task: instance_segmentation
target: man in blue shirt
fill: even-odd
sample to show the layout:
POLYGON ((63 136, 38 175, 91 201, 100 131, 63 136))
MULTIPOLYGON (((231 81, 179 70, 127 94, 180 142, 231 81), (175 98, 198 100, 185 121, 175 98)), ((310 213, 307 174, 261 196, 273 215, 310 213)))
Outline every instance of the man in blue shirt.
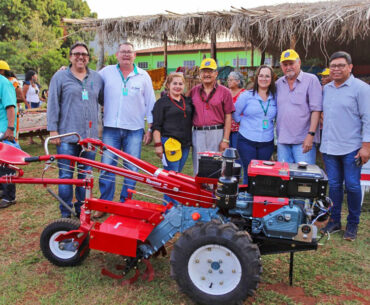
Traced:
MULTIPOLYGON (((153 121, 152 116, 152 111, 155 101, 155 96, 151 79, 148 73, 134 64, 135 56, 134 46, 130 42, 120 43, 116 56, 118 61, 118 65, 110 65, 99 71, 104 83, 104 119, 103 142, 127 153, 137 158, 140 158, 141 152, 141 143, 148 144, 152 141, 151 125, 153 121), (148 130, 144 134, 145 120, 145 116, 148 124, 148 130)), ((114 174, 102 170, 100 177, 99 184, 102 199, 113 201, 115 190, 115 178, 114 174)), ((120 197, 120 201, 124 202, 128 196, 128 189, 135 189, 135 180, 125 178, 120 197)), ((108 152, 104 152, 102 162, 112 165, 117 165, 117 157, 108 152)), ((136 171, 139 169, 136 166, 131 164, 124 164, 125 168, 136 171)), ((93 215, 97 218, 102 217, 103 213, 98 212, 93 215)))
MULTIPOLYGON (((69 59, 71 64, 69 68, 61 70, 55 73, 50 82, 49 91, 47 113, 47 128, 50 132, 50 136, 56 136, 67 133, 76 132, 83 138, 98 138, 98 114, 99 104, 103 106, 103 96, 104 86, 103 81, 98 73, 88 68, 89 58, 89 51, 87 46, 82 42, 77 42, 71 47, 69 59)), ((77 144, 78 140, 76 136, 67 136, 69 137, 56 138, 51 141, 57 145, 57 150, 58 154, 63 154, 83 157, 89 159, 95 159, 95 151, 82 151, 81 146, 77 144)), ((59 174, 59 178, 64 179, 69 179, 73 177, 74 167, 69 160, 58 160, 59 174)), ((59 185, 59 195, 72 209, 73 191, 73 185, 59 185)), ((81 206, 85 198, 85 191, 84 187, 76 187, 76 201, 74 204, 76 215, 79 217, 81 206)), ((91 167, 84 165, 78 167, 78 179, 84 179, 86 174, 82 171, 90 170, 91 167)), ((60 209, 62 217, 69 218, 72 214, 64 205, 60 204, 60 209)))
MULTIPOLYGON (((11 82, 7 79, 4 76, 0 75, 0 128, 1 140, 5 140, 7 141, 14 142, 15 138, 16 118, 16 103, 17 103, 15 90, 11 82)), ((2 193, 1 198, 0 204, 0 208, 5 208, 15 203, 15 197, 16 189, 15 184, 1 184, 2 193)), ((13 174, 16 172, 12 169, 6 168, 0 168, 0 176, 13 174)))
POLYGON ((333 201, 333 207, 331 217, 328 224, 322 231, 332 233, 341 230, 341 210, 343 198, 343 181, 345 182, 349 215, 347 219, 347 224, 344 236, 344 240, 355 241, 357 234, 357 229, 361 212, 361 190, 360 181, 361 165, 366 163, 370 156, 370 86, 364 82, 354 77, 351 73, 353 67, 351 57, 348 53, 340 51, 333 54, 329 61, 330 75, 333 81, 324 86, 323 101, 324 118, 322 140, 320 151, 322 152, 329 180, 329 196, 333 201))

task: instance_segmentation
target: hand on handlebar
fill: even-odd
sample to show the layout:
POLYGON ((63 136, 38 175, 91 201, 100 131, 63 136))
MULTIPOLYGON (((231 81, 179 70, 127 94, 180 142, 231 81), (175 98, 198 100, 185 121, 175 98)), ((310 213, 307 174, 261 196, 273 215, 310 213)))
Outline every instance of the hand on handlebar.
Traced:
MULTIPOLYGON (((60 145, 61 141, 61 139, 59 138, 55 138, 57 139, 51 139, 50 142, 56 145, 60 145)), ((51 131, 50 133, 50 137, 58 136, 60 134, 56 131, 51 131)))

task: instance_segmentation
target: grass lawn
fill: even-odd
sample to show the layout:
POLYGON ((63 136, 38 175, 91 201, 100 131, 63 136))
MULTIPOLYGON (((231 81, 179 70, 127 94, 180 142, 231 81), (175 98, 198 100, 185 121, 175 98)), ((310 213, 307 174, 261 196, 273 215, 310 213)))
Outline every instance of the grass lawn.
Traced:
MULTIPOLYGON (((169 256, 150 259, 156 272, 153 282, 140 281, 130 286, 122 286, 120 281, 101 275, 101 269, 108 266, 109 270, 123 261, 119 256, 92 250, 88 258, 78 267, 63 268, 54 266, 42 256, 39 246, 39 237, 44 227, 52 221, 59 218, 59 205, 41 185, 17 185, 17 204, 0 211, 0 281, 1 285, 0 304, 106 304, 144 305, 149 304, 167 305, 193 304, 187 297, 179 292, 176 284, 170 277, 169 256)), ((289 263, 289 254, 262 256, 263 272, 261 282, 255 296, 247 300, 244 304, 363 304, 370 304, 370 197, 368 193, 363 207, 357 240, 351 243, 343 240, 342 233, 333 234, 330 239, 321 239, 322 244, 317 251, 295 253, 294 278, 294 286, 290 288, 288 279, 289 263)), ((26 177, 42 177, 44 163, 32 163, 24 168, 26 177)), ((154 154, 153 145, 143 147, 142 158, 158 166, 160 161, 154 154)), ((25 140, 20 142, 22 148, 31 155, 43 155, 42 145, 27 145, 25 140)), ((47 171, 44 177, 58 177, 56 168, 47 171)), ((190 157, 185 168, 185 173, 191 174, 192 170, 190 157)), ((166 249, 171 252, 171 242, 166 249)), ((348 212, 344 209, 343 216, 348 212)), ((98 195, 98 190, 93 191, 98 195)))

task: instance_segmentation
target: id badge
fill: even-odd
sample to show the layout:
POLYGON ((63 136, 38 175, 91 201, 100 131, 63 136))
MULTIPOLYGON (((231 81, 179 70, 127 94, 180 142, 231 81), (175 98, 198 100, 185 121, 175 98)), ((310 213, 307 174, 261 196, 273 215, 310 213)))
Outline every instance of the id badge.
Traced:
POLYGON ((269 121, 265 119, 264 121, 263 119, 263 129, 267 129, 269 125, 269 121))
POLYGON ((126 87, 122 88, 123 96, 127 96, 128 94, 128 88, 124 88, 126 87))
POLYGON ((82 93, 82 100, 88 100, 88 91, 87 90, 83 90, 82 93))

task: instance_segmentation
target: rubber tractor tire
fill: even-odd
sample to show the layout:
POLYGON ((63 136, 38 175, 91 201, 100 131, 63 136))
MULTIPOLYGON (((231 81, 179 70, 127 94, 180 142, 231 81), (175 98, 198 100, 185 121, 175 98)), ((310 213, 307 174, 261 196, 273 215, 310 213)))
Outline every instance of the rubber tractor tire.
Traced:
POLYGON ((174 246, 171 255, 171 275, 176 281, 181 291, 186 294, 197 303, 210 305, 239 304, 245 300, 248 296, 252 296, 257 288, 262 270, 260 258, 260 252, 258 246, 253 243, 248 233, 244 231, 238 231, 238 229, 233 223, 222 224, 218 221, 214 220, 204 224, 199 223, 182 234, 174 246))
POLYGON ((79 265, 88 255, 90 250, 89 245, 89 237, 87 236, 84 240, 81 246, 75 251, 69 251, 60 249, 59 242, 55 241, 55 240, 60 234, 70 232, 68 231, 77 230, 80 226, 80 222, 77 220, 63 218, 55 221, 49 224, 43 231, 40 238, 40 247, 44 256, 52 263, 55 265, 63 267, 74 266, 79 265))

